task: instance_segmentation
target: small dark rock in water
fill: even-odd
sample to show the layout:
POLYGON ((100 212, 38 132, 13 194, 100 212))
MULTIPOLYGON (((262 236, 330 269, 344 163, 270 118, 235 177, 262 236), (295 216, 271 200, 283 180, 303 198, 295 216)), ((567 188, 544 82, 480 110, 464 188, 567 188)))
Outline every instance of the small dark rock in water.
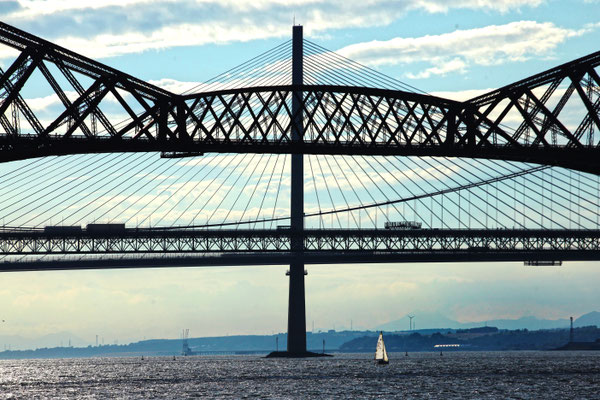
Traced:
POLYGON ((290 353, 286 351, 273 351, 266 356, 266 358, 299 358, 322 357, 332 357, 332 355, 323 353, 308 352, 300 353, 290 353))

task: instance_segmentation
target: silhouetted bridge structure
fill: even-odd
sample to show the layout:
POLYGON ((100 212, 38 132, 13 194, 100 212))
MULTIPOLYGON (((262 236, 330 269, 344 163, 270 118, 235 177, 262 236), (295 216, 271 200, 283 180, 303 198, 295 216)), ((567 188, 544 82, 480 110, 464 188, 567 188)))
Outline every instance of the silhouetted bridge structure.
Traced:
MULTIPOLYGON (((307 41, 308 58, 305 53, 301 27, 294 27, 294 39, 277 52, 291 51, 291 57, 271 60, 266 74, 251 65, 242 72, 251 78, 183 94, 173 93, 0 22, 0 42, 17 51, 16 58, 0 76, 0 163, 62 155, 160 152, 164 158, 196 157, 211 153, 290 155, 290 216, 276 218, 277 198, 270 217, 199 224, 193 221, 180 225, 139 227, 103 232, 46 230, 21 223, 33 210, 14 217, 15 222, 0 230, 0 271, 137 267, 290 264, 290 291, 288 351, 299 356, 305 352, 304 263, 455 261, 527 261, 600 260, 600 239, 598 203, 599 184, 584 174, 600 174, 600 94, 600 78, 596 70, 600 62, 600 51, 466 101, 450 100, 398 86, 397 82, 366 69, 368 80, 351 75, 362 68, 324 52, 307 41), (371 198, 365 180, 374 188, 403 173, 405 181, 412 178, 402 171, 391 171, 377 160, 379 170, 369 172, 357 164, 333 167, 326 161, 334 179, 327 179, 316 157, 333 210, 322 212, 311 156, 404 156, 496 160, 539 164, 514 171, 494 170, 497 176, 461 183, 428 161, 419 176, 441 174, 456 184, 423 192, 396 199, 349 205, 336 174, 342 173, 354 195, 359 184, 371 198), (29 81, 45 82, 63 108, 50 119, 38 117, 25 98, 24 89, 29 81), (391 206, 396 208, 407 203, 419 222, 418 229, 379 229, 371 211, 391 206), (318 211, 305 214, 305 157, 310 164, 318 211), (108 103, 118 106, 127 119, 118 123, 101 109, 108 103), (551 165, 578 172, 576 185, 570 173, 546 174, 551 165), (416 206, 429 199, 430 222, 419 215, 416 206), (275 229, 259 229, 256 224, 283 221, 290 224, 275 229), (322 226, 324 215, 336 216, 339 228, 322 226), (343 229, 339 214, 344 213, 357 227, 343 229), (372 227, 362 228, 361 211, 371 219, 372 227), (306 226, 309 216, 319 217, 318 227, 306 226), (342 198, 348 207, 337 211, 333 202, 342 198), (345 176, 361 168, 365 179, 345 176), (333 196, 328 185, 337 185, 341 194, 333 196), (336 63, 319 63, 319 57, 328 57, 336 63), (471 226, 471 216, 479 222, 479 229, 471 226), (472 193, 485 207, 471 202, 472 193), (371 87, 378 82, 394 88, 371 87)), ((271 170, 265 196, 275 175, 271 170)), ((282 171, 276 193, 281 192, 282 171)))
MULTIPOLYGON (((258 265, 289 264, 297 255, 292 250, 292 235, 276 230, 176 230, 128 229, 120 234, 49 234, 39 231, 16 230, 0 232, 0 254, 40 256, 57 255, 120 255, 116 258, 88 259, 62 257, 38 261, 30 266, 13 264, 2 267, 3 270, 54 269, 90 269, 112 267, 156 267, 184 265, 203 266, 228 265, 258 265)), ((382 229, 344 229, 340 230, 306 229, 298 240, 303 241, 302 257, 307 264, 460 261, 513 261, 600 260, 600 230, 473 230, 439 230, 420 229, 408 231, 386 231, 382 229)))

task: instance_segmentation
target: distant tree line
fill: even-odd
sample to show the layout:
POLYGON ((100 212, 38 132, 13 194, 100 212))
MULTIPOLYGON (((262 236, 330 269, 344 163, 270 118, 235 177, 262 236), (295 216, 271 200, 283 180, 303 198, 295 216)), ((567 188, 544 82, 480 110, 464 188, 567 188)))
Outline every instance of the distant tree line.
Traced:
MULTIPOLYGON (((483 327, 444 333, 439 332, 428 335, 424 335, 417 333, 403 335, 397 334, 384 335, 387 352, 423 351, 434 351, 438 349, 434 345, 460 344, 459 350, 482 351, 521 350, 552 350, 564 345, 569 341, 569 329, 540 330, 530 331, 526 329, 520 330, 499 330, 494 327, 483 327)), ((360 337, 345 343, 340 347, 340 352, 369 352, 374 351, 377 339, 373 337, 360 337)), ((580 342, 593 342, 600 338, 600 329, 595 326, 588 326, 574 329, 574 340, 580 342)))

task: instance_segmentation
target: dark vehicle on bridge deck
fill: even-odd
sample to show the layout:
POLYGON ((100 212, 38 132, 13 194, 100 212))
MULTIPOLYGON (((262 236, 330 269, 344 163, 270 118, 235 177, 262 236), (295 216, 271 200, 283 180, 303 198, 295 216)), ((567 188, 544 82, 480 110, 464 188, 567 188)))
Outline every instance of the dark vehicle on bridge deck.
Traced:
POLYGON ((44 233, 47 234, 57 234, 61 235, 66 234, 81 234, 82 232, 82 227, 80 226, 45 226, 44 229, 44 233))
POLYGON ((126 229, 124 224, 87 224, 86 229, 87 233, 92 234, 106 234, 125 233, 126 229))
POLYGON ((387 221, 384 225, 385 230, 386 229, 421 229, 422 225, 422 223, 421 222, 413 221, 387 221))

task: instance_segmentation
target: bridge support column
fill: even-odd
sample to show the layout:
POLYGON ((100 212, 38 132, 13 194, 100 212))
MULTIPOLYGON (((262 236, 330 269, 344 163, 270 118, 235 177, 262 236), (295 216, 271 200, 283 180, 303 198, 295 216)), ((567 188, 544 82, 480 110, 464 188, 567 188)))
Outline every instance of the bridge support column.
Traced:
MULTIPOLYGON (((266 357, 315 357, 324 356, 325 354, 307 352, 306 339, 305 284, 305 267, 303 254, 304 250, 304 187, 303 154, 298 152, 303 145, 303 135, 304 131, 303 122, 302 102, 303 92, 297 89, 292 92, 291 111, 291 138, 293 150, 291 157, 291 175, 290 226, 291 248, 294 261, 290 263, 289 280, 288 326, 287 341, 287 352, 273 352, 266 357)), ((302 86, 303 82, 303 49, 302 26, 293 26, 292 68, 292 85, 302 86)))
MULTIPOLYGON (((291 232, 292 236, 291 241, 292 250, 296 255, 296 260, 290 264, 289 279, 288 336, 288 342, 287 349, 290 354, 301 354, 306 353, 306 328, 305 305, 304 264, 302 255, 304 244, 303 236, 304 224, 303 195, 304 176, 303 169, 303 154, 291 154, 291 232)), ((292 85, 303 85, 303 35, 302 26, 293 26, 292 66, 292 85)), ((293 121, 291 135, 293 146, 301 146, 303 141, 303 116, 301 102, 302 92, 295 90, 292 94, 292 117, 293 121)))
POLYGON ((289 280, 288 328, 287 350, 290 355, 302 355, 307 352, 306 343, 306 328, 305 305, 304 265, 302 261, 290 263, 289 280))

